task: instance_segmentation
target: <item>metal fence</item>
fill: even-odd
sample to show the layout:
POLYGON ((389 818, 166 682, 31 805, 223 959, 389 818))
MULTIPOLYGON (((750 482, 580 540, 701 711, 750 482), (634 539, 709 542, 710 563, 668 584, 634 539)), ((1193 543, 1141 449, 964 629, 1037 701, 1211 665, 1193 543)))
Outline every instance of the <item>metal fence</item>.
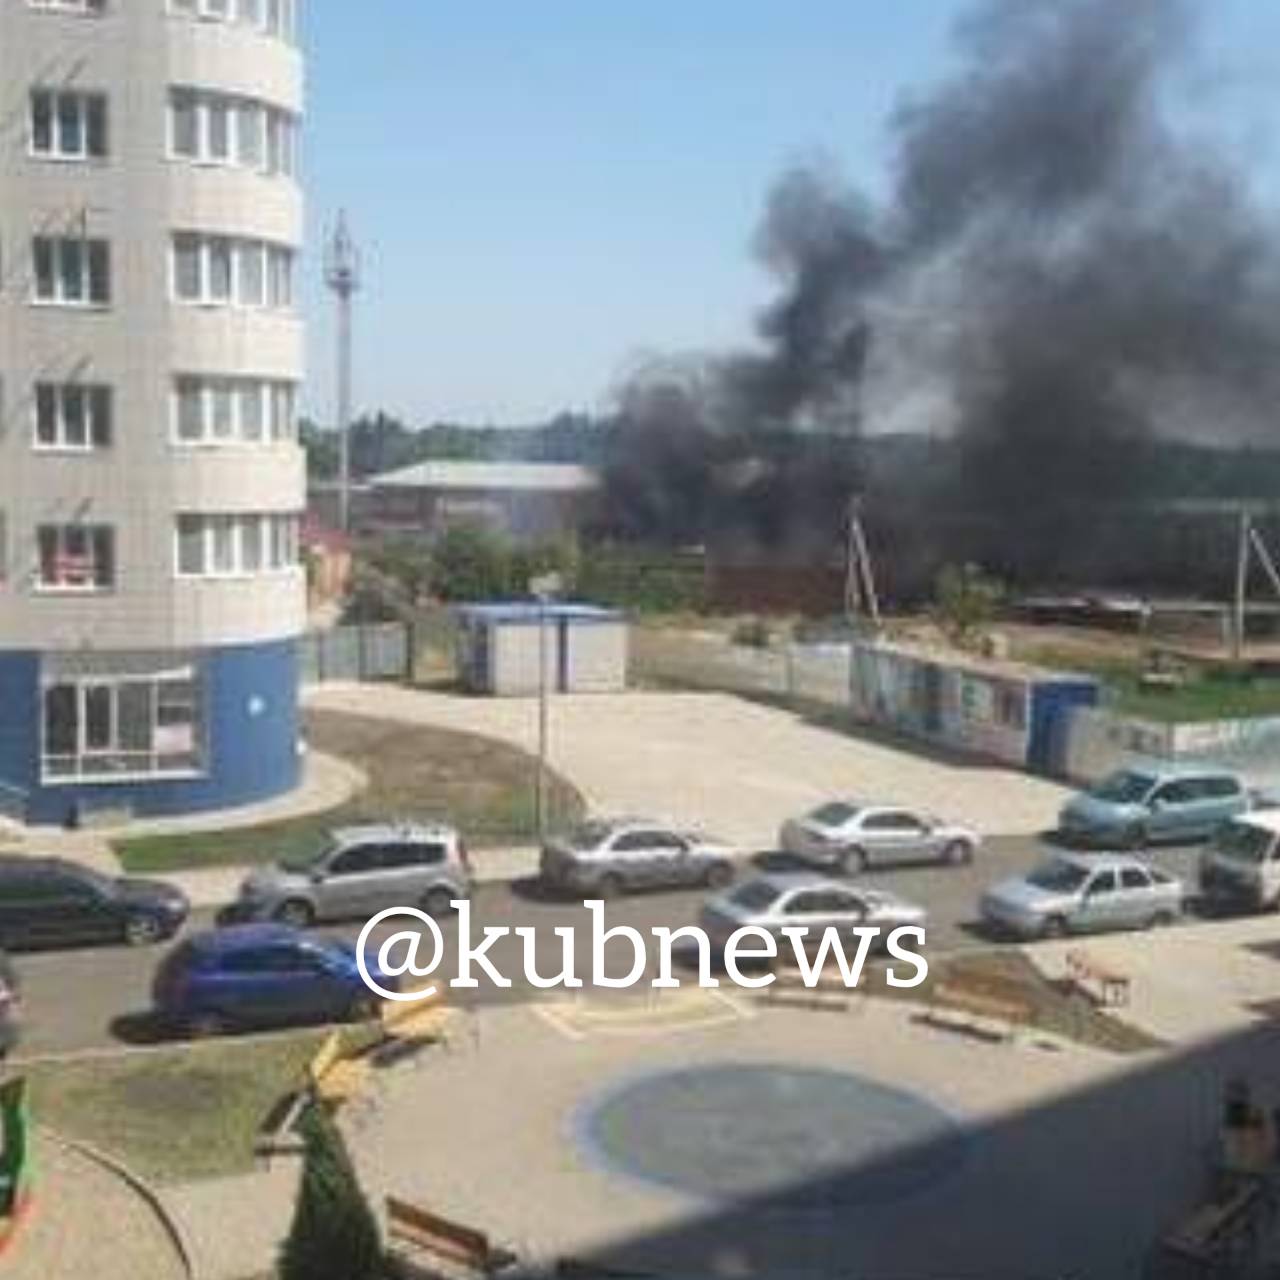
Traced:
POLYGON ((406 679, 412 674, 412 630, 404 623, 381 624, 344 626, 306 634, 299 642, 300 673, 303 684, 406 679))
POLYGON ((840 644, 787 645, 779 648, 761 648, 727 643, 722 636, 664 632, 656 629, 636 628, 632 634, 631 671, 634 680, 776 698, 789 703, 813 705, 842 711, 850 706, 850 648, 840 644))

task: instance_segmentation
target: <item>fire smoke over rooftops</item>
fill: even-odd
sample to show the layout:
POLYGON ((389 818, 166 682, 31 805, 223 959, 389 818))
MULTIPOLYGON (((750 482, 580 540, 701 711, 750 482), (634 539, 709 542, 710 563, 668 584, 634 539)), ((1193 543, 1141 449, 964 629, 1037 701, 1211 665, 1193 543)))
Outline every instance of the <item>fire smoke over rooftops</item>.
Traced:
MULTIPOLYGON (((850 434, 904 425, 956 437, 964 501, 1005 521, 1014 536, 1059 537, 1081 502, 1128 496, 1142 483, 1141 469, 1126 464, 1136 444, 1157 437, 1274 444, 1280 373, 1280 256, 1269 215, 1253 204, 1246 180, 1227 156, 1171 122, 1167 92, 1196 49, 1192 6, 1178 0, 985 0, 956 27, 959 74, 894 113, 892 194, 882 207, 810 169, 784 175, 770 198, 758 248, 782 290, 758 321, 759 350, 708 361, 672 362, 638 376, 621 394, 624 446, 618 474, 643 503, 646 471, 656 486, 673 470, 687 486, 669 501, 702 500, 704 528, 737 522, 733 458, 769 457, 778 483, 749 485, 759 513, 797 502, 809 480, 793 475, 778 441, 797 431, 850 434)), ((828 458, 816 468, 831 496, 855 479, 828 458)))

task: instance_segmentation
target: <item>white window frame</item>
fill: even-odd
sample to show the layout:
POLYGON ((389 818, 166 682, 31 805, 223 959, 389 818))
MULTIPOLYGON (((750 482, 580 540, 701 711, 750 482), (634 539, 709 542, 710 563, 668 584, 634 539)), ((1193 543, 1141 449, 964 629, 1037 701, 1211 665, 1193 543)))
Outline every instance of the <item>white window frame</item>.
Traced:
POLYGON ((37 160, 73 163, 104 163, 110 156, 110 139, 107 95, 100 91, 37 85, 30 90, 28 101, 28 128, 27 141, 28 155, 37 160), (37 145, 36 108, 38 98, 46 98, 49 111, 49 146, 43 149, 37 145), (101 111, 102 151, 90 151, 90 113, 95 103, 101 111), (77 122, 79 147, 68 147, 63 127, 64 108, 69 104, 77 122))
POLYGON ((180 513, 174 523, 174 575, 184 581, 229 581, 296 573, 302 568, 300 556, 300 516, 295 513, 180 513), (184 526, 191 532, 191 522, 195 522, 195 530, 201 545, 201 566, 199 570, 184 569, 182 561, 184 526), (245 554, 246 532, 249 526, 255 527, 258 565, 251 567, 245 554), (224 544, 230 551, 230 563, 223 559, 223 567, 218 567, 218 550, 220 533, 230 539, 224 544))
POLYGON ((112 675, 44 675, 41 682, 40 720, 41 784, 53 786, 83 783, 127 783, 159 777, 179 778, 204 776, 207 753, 204 706, 205 684, 196 668, 191 666, 142 674, 112 675), (75 755, 55 754, 50 751, 48 698, 53 689, 72 690, 75 700, 75 755), (148 690, 149 744, 145 750, 121 744, 121 692, 141 688, 148 690), (109 693, 107 746, 90 746, 88 698, 105 690, 109 693), (184 727, 190 734, 190 751, 164 751, 164 730, 173 728, 172 722, 166 722, 165 713, 183 709, 189 713, 184 727), (187 757, 181 764, 164 763, 187 757), (53 768, 56 761, 70 767, 53 768))
POLYGON ((94 18, 100 17, 106 12, 107 6, 106 0, 27 0, 28 8, 94 18))
POLYGON ((35 567, 33 576, 34 590, 39 595, 106 595, 115 591, 118 578, 117 546, 114 526, 100 523, 68 524, 53 524, 43 523, 37 527, 35 567), (44 578, 43 547, 43 535, 48 529, 55 532, 58 542, 55 559, 68 559, 73 558, 67 548, 70 535, 74 532, 83 536, 85 551, 83 558, 88 565, 86 582, 74 582, 44 578), (99 581, 100 567, 97 562, 98 542, 99 536, 105 536, 110 548, 107 567, 110 571, 105 581, 99 581))
POLYGON ((104 452, 114 445, 114 390, 109 384, 68 382, 61 383, 39 382, 35 386, 32 399, 32 429, 33 449, 43 453, 83 453, 104 452), (80 393, 85 434, 80 442, 71 439, 68 427, 72 418, 67 409, 74 393, 80 393), (42 439, 41 428, 42 400, 47 396, 53 396, 54 441, 42 439))
POLYGON ((291 312, 296 308, 293 281, 296 252, 290 247, 270 242, 196 232, 175 232, 170 240, 170 296, 174 303, 185 306, 215 308, 232 307, 249 310, 291 312), (263 302, 246 301, 244 297, 242 263, 243 256, 249 253, 262 254, 266 269, 266 285, 263 302), (183 296, 179 289, 179 246, 193 248, 196 255, 197 295, 193 297, 183 296), (224 245, 230 255, 229 292, 225 297, 213 292, 215 252, 220 252, 224 245), (284 297, 284 302, 272 300, 284 297))
POLYGON ((41 235, 32 238, 31 304, 37 306, 56 306, 98 310, 109 309, 111 305, 112 285, 111 243, 106 238, 68 235, 41 235), (38 262, 41 244, 47 246, 50 255, 52 295, 41 295, 38 262), (71 246, 77 246, 79 286, 76 297, 66 291, 66 286, 72 273, 68 271, 66 257, 71 246), (102 273, 105 286, 104 296, 95 299, 91 296, 94 277, 92 259, 95 252, 102 253, 102 273))
POLYGON ((175 447, 183 449, 258 448, 296 441, 297 435, 297 383, 282 379, 181 375, 174 379, 171 395, 171 441, 175 447), (224 435, 217 434, 215 410, 218 396, 225 392, 231 396, 231 431, 224 435), (192 403, 187 397, 195 397, 200 432, 193 437, 183 434, 183 406, 192 403), (257 399, 259 416, 256 434, 249 433, 246 403, 253 398, 257 399))

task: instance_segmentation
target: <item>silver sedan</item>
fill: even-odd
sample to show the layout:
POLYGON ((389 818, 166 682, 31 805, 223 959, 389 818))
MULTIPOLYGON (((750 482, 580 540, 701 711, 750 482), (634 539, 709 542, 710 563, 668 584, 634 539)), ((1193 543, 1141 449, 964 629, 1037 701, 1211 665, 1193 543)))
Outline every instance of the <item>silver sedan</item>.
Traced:
POLYGON ((923 908, 887 891, 845 884, 804 873, 760 875, 705 903, 699 923, 713 943, 722 946, 733 933, 746 926, 760 927, 780 938, 785 927, 808 927, 815 942, 829 926, 844 931, 854 927, 882 927, 886 934, 902 926, 924 926, 927 914, 923 908))
POLYGON ((970 861, 981 844, 981 837, 970 829, 901 807, 861 804, 851 801, 832 801, 783 824, 778 837, 781 850, 796 858, 822 869, 842 872, 864 870, 871 866, 934 861, 958 865, 970 861))

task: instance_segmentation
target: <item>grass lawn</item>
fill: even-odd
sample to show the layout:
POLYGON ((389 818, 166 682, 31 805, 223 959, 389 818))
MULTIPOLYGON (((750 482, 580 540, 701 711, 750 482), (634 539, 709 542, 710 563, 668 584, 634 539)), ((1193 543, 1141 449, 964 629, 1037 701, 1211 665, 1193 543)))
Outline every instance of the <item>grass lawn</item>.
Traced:
POLYGON ((1159 690, 1142 686, 1140 660, 1075 649, 1060 649, 1050 646, 1030 648, 1016 656, 1051 669, 1078 671, 1097 676, 1104 684, 1112 706, 1120 713, 1165 723, 1192 722, 1280 715, 1280 678, 1259 676, 1247 677, 1228 671, 1190 670, 1182 684, 1159 690))
POLYGON ((27 1069, 35 1120, 68 1137, 81 1140, 120 1160, 150 1182, 162 1184, 249 1171, 253 1166, 253 1142, 257 1131, 281 1098, 300 1084, 304 1068, 326 1033, 309 1031, 293 1035, 221 1041, 62 1063, 35 1063, 27 1069))
MULTIPOLYGON (((472 845, 521 843, 534 838, 534 758, 515 747, 475 735, 336 712, 311 710, 305 715, 309 743, 315 749, 350 761, 368 774, 370 787, 336 809, 302 818, 222 831, 126 838, 112 844, 127 872, 152 873, 192 868, 262 863, 310 849, 335 825, 372 820, 441 820, 455 825, 472 845)), ((581 796, 567 781, 551 773, 548 808, 554 825, 575 821, 585 811, 581 796)))

